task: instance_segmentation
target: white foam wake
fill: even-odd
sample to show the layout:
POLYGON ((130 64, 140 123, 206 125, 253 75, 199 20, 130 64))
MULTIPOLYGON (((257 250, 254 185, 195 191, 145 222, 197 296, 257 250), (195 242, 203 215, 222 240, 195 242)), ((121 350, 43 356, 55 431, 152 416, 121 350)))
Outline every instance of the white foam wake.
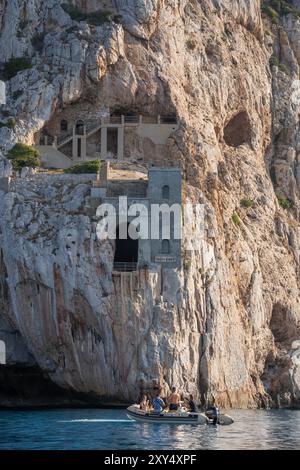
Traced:
POLYGON ((74 420, 69 420, 57 421, 61 423, 84 422, 106 422, 104 423, 110 422, 114 422, 118 423, 123 422, 130 423, 134 421, 127 419, 72 419, 74 420))

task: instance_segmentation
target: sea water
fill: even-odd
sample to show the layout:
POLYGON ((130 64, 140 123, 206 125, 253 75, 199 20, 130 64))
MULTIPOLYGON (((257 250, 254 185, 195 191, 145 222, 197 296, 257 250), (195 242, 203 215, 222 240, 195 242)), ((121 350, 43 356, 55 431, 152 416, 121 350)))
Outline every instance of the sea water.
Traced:
POLYGON ((257 410, 230 410, 230 415, 235 419, 235 423, 229 426, 209 426, 138 423, 127 418, 126 410, 114 409, 54 409, 52 410, 24 411, 0 411, 0 449, 61 450, 101 449, 108 450, 160 449, 177 450, 220 449, 300 449, 300 410, 273 410, 269 411, 257 410))

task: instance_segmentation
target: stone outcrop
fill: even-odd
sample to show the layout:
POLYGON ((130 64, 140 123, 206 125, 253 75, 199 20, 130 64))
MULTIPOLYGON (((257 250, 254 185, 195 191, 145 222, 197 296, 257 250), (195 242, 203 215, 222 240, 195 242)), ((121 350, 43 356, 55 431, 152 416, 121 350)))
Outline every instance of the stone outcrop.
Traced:
POLYGON ((4 333, 9 351, 9 365, 24 363, 41 369, 57 386, 98 399, 125 401, 134 399, 139 385, 148 388, 159 381, 166 392, 173 383, 185 393, 191 392, 204 402, 213 397, 222 406, 291 405, 300 402, 299 329, 300 310, 299 295, 299 114, 300 110, 299 49, 300 19, 292 15, 281 17, 278 26, 261 13, 259 1, 242 0, 164 1, 159 0, 115 1, 113 8, 122 16, 121 24, 111 21, 98 26, 72 20, 57 0, 46 2, 13 0, 0 9, 0 48, 4 53, 3 60, 29 52, 33 67, 20 73, 7 82, 7 110, 17 121, 16 129, 0 128, 0 145, 4 153, 17 139, 32 143, 34 134, 64 107, 74 102, 92 102, 97 109, 132 110, 151 115, 177 113, 181 126, 169 140, 168 149, 173 159, 181 163, 185 181, 184 197, 205 204, 205 238, 198 251, 191 253, 183 246, 183 271, 140 270, 137 275, 112 275, 113 243, 101 244, 95 237, 95 221, 88 209, 90 181, 59 176, 35 175, 13 180, 9 192, 0 196, 1 294, 0 340, 4 333))

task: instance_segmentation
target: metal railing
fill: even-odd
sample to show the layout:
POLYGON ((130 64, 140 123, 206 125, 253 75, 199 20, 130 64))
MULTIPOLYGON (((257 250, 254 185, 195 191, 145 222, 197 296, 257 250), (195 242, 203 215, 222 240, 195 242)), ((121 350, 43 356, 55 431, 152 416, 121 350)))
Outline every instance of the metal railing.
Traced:
POLYGON ((134 115, 132 116, 124 116, 124 121, 125 123, 134 124, 138 124, 140 121, 140 117, 138 115, 134 115))
POLYGON ((118 272, 130 272, 137 271, 137 262, 114 262, 113 269, 118 272))
POLYGON ((97 121, 93 122, 95 123, 90 123, 86 128, 86 135, 89 136, 96 132, 100 129, 101 129, 101 122, 97 121))
POLYGON ((47 135, 43 135, 40 137, 39 144, 41 146, 52 146, 54 142, 54 137, 52 136, 47 135))
POLYGON ((106 123, 117 124, 121 124, 122 122, 122 116, 106 116, 108 117, 104 118, 104 122, 106 123))
POLYGON ((160 123, 163 124, 177 124, 178 121, 176 116, 160 116, 160 123))
POLYGON ((58 137, 57 138, 57 146, 58 148, 61 147, 66 144, 70 142, 73 138, 73 130, 67 134, 64 134, 58 137))
MULTIPOLYGON (((168 116, 159 116, 156 118, 151 116, 133 115, 125 115, 121 116, 107 116, 101 119, 92 121, 93 120, 87 121, 86 125, 83 129, 83 135, 87 137, 91 135, 100 129, 101 129, 103 123, 107 125, 108 124, 115 124, 119 125, 126 124, 132 124, 137 125, 141 123, 148 124, 177 124, 178 120, 176 116, 172 115, 168 116)), ((54 142, 54 138, 50 136, 47 136, 47 144, 41 140, 40 145, 55 145, 59 148, 65 145, 70 142, 73 138, 74 132, 76 135, 76 131, 73 129, 67 133, 64 133, 56 137, 54 142)))

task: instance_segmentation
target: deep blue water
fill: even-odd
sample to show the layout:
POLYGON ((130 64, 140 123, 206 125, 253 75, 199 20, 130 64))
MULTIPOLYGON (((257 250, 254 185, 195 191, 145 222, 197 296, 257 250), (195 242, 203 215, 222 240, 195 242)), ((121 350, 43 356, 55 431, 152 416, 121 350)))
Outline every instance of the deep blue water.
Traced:
POLYGON ((137 423, 128 419, 124 410, 75 409, 69 410, 58 410, 26 411, 0 411, 0 449, 29 449, 56 450, 99 449, 110 450, 133 449, 183 449, 187 450, 206 449, 300 449, 300 410, 245 411, 235 410, 229 413, 236 420, 233 425, 224 427, 180 425, 146 424, 137 423))

